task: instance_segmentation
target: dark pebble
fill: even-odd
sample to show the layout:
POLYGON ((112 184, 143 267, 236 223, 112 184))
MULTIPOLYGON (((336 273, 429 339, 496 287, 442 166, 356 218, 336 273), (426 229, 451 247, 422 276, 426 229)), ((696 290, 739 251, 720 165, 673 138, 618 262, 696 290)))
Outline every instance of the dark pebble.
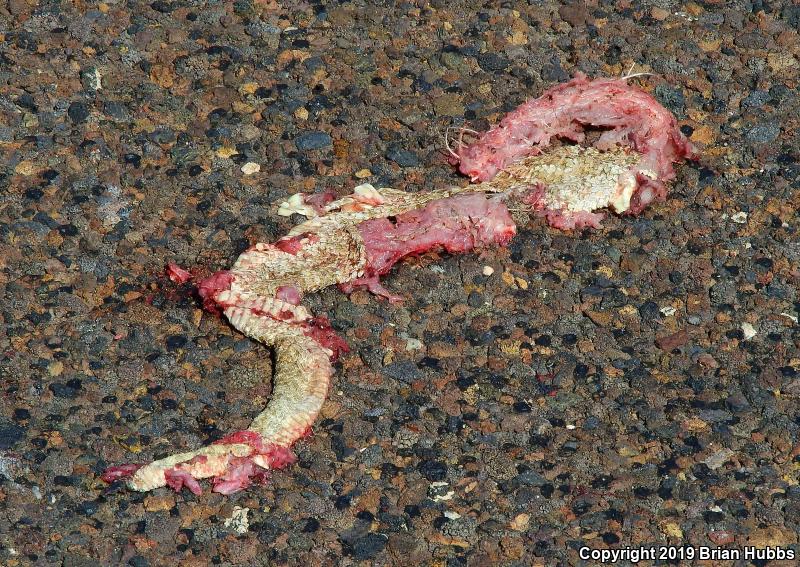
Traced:
POLYGON ((67 112, 68 116, 73 123, 78 124, 86 121, 90 114, 90 109, 85 103, 81 102, 72 102, 69 106, 67 112))
POLYGON ((35 201, 41 199, 45 193, 40 189, 36 188, 32 188, 26 190, 24 194, 25 198, 31 200, 35 201))
POLYGON ((62 225, 58 227, 58 233, 65 237, 69 237, 76 236, 79 232, 78 228, 72 224, 65 224, 67 225, 62 225))
POLYGON ((384 550, 388 538, 384 534, 370 533, 352 542, 352 556, 354 560, 363 561, 374 559, 378 554, 384 550))
POLYGON ((667 108, 677 114, 682 114, 685 107, 685 98, 682 89, 679 87, 672 87, 665 83, 663 84, 659 84, 655 89, 655 97, 667 108))
POLYGON ((18 425, 0 418, 0 450, 7 450, 13 447, 25 437, 25 429, 18 425))
POLYGON ((170 144, 175 142, 177 138, 176 134, 171 128, 167 127, 159 127, 149 134, 150 140, 158 144, 170 144))
POLYGON ((658 320, 660 312, 659 307, 654 301, 648 300, 639 307, 639 312, 640 316, 644 322, 654 322, 658 320))
POLYGON ((166 338, 166 345, 168 350, 173 351, 184 346, 187 342, 187 338, 182 335, 171 335, 166 338))
POLYGON ((557 58, 553 58, 551 62, 547 63, 543 66, 541 74, 543 79, 550 82, 561 82, 569 79, 569 73, 562 68, 560 62, 557 58))
POLYGON ((406 383, 410 383, 421 377, 421 373, 417 365, 410 361, 397 361, 389 364, 383 367, 383 373, 392 378, 406 383))
POLYGON ((150 6, 154 11, 162 13, 170 13, 177 8, 176 3, 160 0, 158 0, 151 3, 150 6))
POLYGON ((577 516, 581 516, 585 514, 590 510, 592 506, 591 502, 584 500, 579 500, 572 505, 572 509, 573 513, 577 516))
POLYGON ((16 100, 15 104, 20 107, 34 113, 38 112, 38 107, 35 103, 34 98, 28 93, 23 93, 16 100))
POLYGON ((469 306, 475 308, 479 307, 484 304, 484 299, 482 294, 476 291, 471 291, 468 297, 467 302, 469 306))
POLYGON ((402 167, 415 167, 419 165, 419 157, 413 152, 396 145, 393 145, 387 150, 386 157, 397 164, 402 167))
POLYGON ((589 416, 584 420, 583 427, 584 429, 591 430, 596 429, 600 424, 600 419, 595 416, 589 416))
POLYGON ((611 532, 606 532, 601 536, 604 543, 608 545, 612 545, 620 542, 620 538, 615 533, 611 532))
POLYGON ((513 404, 513 408, 516 413, 530 413, 532 410, 531 406, 525 401, 518 401, 513 404))
POLYGON ((343 495, 338 497, 337 497, 334 503, 334 507, 338 510, 344 510, 350 507, 352 499, 351 495, 343 495))
POLYGON ((425 460, 420 463, 418 467, 419 472, 428 480, 433 482, 436 481, 441 481, 445 479, 447 475, 448 468, 446 464, 442 462, 429 460, 425 460))
POLYGON ((316 150, 331 146, 332 142, 332 138, 328 133, 320 131, 310 131, 302 134, 295 138, 295 144, 298 150, 303 151, 316 150))
POLYGON ((30 419, 31 415, 28 409, 22 408, 15 408, 13 415, 13 419, 16 421, 24 421, 30 419))
POLYGON ((70 399, 74 399, 78 394, 79 389, 70 386, 66 384, 58 383, 51 383, 48 387, 55 396, 61 398, 70 399))
POLYGON ((355 453, 355 449, 354 449, 348 445, 345 439, 342 435, 331 435, 330 441, 331 447, 338 461, 343 461, 355 453))
POLYGON ((130 119, 130 114, 126 106, 120 102, 112 101, 108 101, 104 103, 103 110, 106 115, 116 120, 122 121, 130 119))
POLYGON ((534 471, 526 471, 519 474, 516 478, 520 483, 525 485, 538 487, 542 486, 548 482, 546 478, 540 474, 534 471))
POLYGON ((88 516, 94 515, 97 511, 99 506, 96 501, 85 501, 78 505, 78 512, 83 515, 88 516))
POLYGON ((509 60, 505 57, 493 52, 487 52, 482 54, 478 55, 478 62, 482 70, 489 72, 493 72, 505 70, 509 65, 509 60))
POLYGON ((753 144, 765 144, 774 141, 780 134, 780 125, 775 122, 770 122, 759 124, 746 131, 744 139, 753 144))
POLYGON ((123 156, 124 162, 131 165, 136 168, 139 168, 141 164, 141 155, 133 153, 128 153, 123 156))
POLYGON ((771 96, 769 91, 759 90, 755 90, 750 93, 742 102, 742 106, 754 108, 760 108, 766 104, 770 100, 771 96))

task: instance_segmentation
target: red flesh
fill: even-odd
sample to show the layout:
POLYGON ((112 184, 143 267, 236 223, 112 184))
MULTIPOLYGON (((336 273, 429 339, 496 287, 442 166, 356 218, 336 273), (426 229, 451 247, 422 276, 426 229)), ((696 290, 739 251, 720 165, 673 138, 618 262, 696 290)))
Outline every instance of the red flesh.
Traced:
POLYGON ((301 300, 301 295, 298 289, 294 286, 287 285, 278 287, 276 291, 276 298, 280 300, 284 301, 293 305, 299 305, 301 300))
POLYGON ((569 230, 587 227, 596 228, 600 228, 600 223, 606 216, 602 213, 597 213, 586 211, 581 211, 573 212, 547 209, 541 212, 550 226, 563 230, 569 230))
POLYGON ((264 456, 270 464, 270 468, 281 468, 296 461, 296 458, 289 448, 269 443, 265 443, 261 435, 254 431, 248 430, 241 430, 232 433, 214 442, 213 444, 244 444, 250 446, 253 452, 250 456, 260 455, 264 456))
POLYGON ((309 205, 320 215, 325 213, 325 206, 336 199, 336 194, 330 190, 326 190, 325 192, 304 196, 304 203, 309 205))
POLYGON ((212 491, 227 495, 235 493, 248 487, 251 483, 250 478, 256 474, 257 467, 249 457, 233 458, 229 461, 227 469, 224 474, 214 478, 212 482, 213 486, 212 491))
POLYGON ((230 289, 230 285, 234 280, 233 274, 226 270, 222 270, 198 282, 197 289, 199 295, 202 300, 203 308, 210 312, 219 314, 220 310, 218 304, 215 299, 216 294, 222 291, 230 289))
POLYGON ((187 461, 185 463, 186 465, 203 464, 205 464, 208 460, 208 456, 204 455, 198 455, 187 461))
POLYGON ((281 469, 296 462, 298 457, 287 447, 276 445, 269 445, 267 451, 261 454, 267 459, 271 469, 281 469))
MULTIPOLYGON (((500 170, 520 157, 540 152, 556 136, 581 143, 585 126, 609 128, 594 146, 605 150, 616 144, 629 146, 644 155, 642 166, 656 171, 658 180, 637 174, 638 188, 631 201, 630 213, 638 213, 652 201, 667 194, 663 182, 674 178, 673 163, 694 155, 694 148, 678 129, 674 117, 647 93, 620 80, 602 79, 591 81, 579 74, 574 80, 551 89, 538 99, 530 101, 505 117, 498 126, 486 133, 474 144, 462 150, 459 156, 460 170, 474 180, 488 181, 500 170)), ((358 227, 365 244, 367 259, 363 276, 343 285, 344 290, 363 285, 392 299, 397 299, 380 285, 378 278, 404 257, 438 249, 453 253, 462 253, 491 243, 506 244, 516 232, 505 205, 472 193, 435 201, 422 209, 398 215, 394 222, 384 218, 363 222, 358 227)), ((253 479, 264 482, 267 471, 253 462, 254 456, 261 456, 270 468, 280 468, 295 462, 296 458, 288 447, 265 443, 257 432, 245 430, 236 432, 216 442, 248 445, 253 452, 247 457, 231 457, 226 472, 213 480, 213 491, 228 495, 246 488, 253 479)), ((334 333, 326 317, 317 317, 301 324, 305 334, 333 352, 333 360, 348 349, 346 343, 334 333)), ((199 282, 198 292, 206 309, 219 312, 216 294, 229 288, 235 277, 229 271, 221 271, 199 282)), ((538 207, 551 225, 564 229, 598 225, 602 215, 586 212, 564 214, 538 207)), ((201 493, 200 485, 183 466, 206 462, 207 457, 201 456, 165 471, 166 483, 176 491, 185 486, 196 495, 201 493)), ((274 247, 295 256, 307 242, 315 242, 316 236, 305 234, 279 240, 274 247)), ((111 482, 132 476, 143 465, 129 464, 109 468, 101 475, 104 481, 111 482)), ((293 305, 300 303, 300 292, 293 286, 280 286, 275 297, 293 305)), ((187 271, 170 262, 166 273, 173 282, 184 283, 193 276, 187 271)), ((323 194, 305 200, 321 212, 332 197, 323 194)), ((526 200, 536 209, 544 188, 536 187, 526 200)))
POLYGON ((279 469, 296 462, 296 457, 289 448, 265 442, 258 433, 250 430, 241 430, 230 434, 215 442, 214 444, 244 444, 250 446, 252 450, 252 455, 245 457, 234 457, 230 459, 225 473, 213 479, 213 491, 228 495, 247 488, 251 483, 251 479, 264 483, 267 471, 253 462, 253 457, 257 455, 263 456, 271 469, 279 469))
POLYGON ((644 156, 641 167, 655 171, 659 181, 639 179, 640 186, 632 201, 631 212, 638 213, 649 203, 667 194, 663 183, 676 177, 672 165, 683 159, 696 157, 696 150, 680 131, 674 116, 649 94, 641 89, 627 84, 625 80, 601 78, 589 81, 584 74, 579 74, 572 80, 549 89, 541 97, 528 101, 504 117, 498 125, 482 135, 478 141, 458 152, 459 170, 474 180, 486 181, 511 163, 524 156, 538 153, 550 144, 552 138, 562 138, 578 142, 584 141, 584 127, 608 128, 594 145, 599 149, 607 149, 617 144, 631 147, 644 156))
POLYGON ((192 274, 179 266, 173 262, 168 263, 165 271, 170 280, 175 283, 181 284, 186 282, 192 279, 192 274))
POLYGON ((164 475, 167 485, 178 493, 184 487, 188 488, 194 495, 202 495, 202 489, 196 479, 187 471, 177 467, 173 467, 164 471, 164 475))
POLYGON ((275 243, 275 247, 284 252, 294 255, 301 251, 304 245, 319 241, 319 237, 313 234, 305 233, 293 237, 283 238, 279 240, 275 243))
POLYGON ((371 220, 361 223, 358 227, 365 244, 367 260, 363 277, 349 282, 349 286, 373 286, 377 276, 387 273, 395 263, 407 256, 421 254, 434 249, 443 249, 450 253, 461 253, 494 243, 504 245, 515 235, 515 226, 504 204, 480 194, 467 194, 434 201, 422 209, 410 211, 397 216, 394 223, 385 218, 371 220))
POLYGON ((212 443, 213 444, 244 444, 248 445, 256 452, 261 452, 264 447, 261 435, 254 431, 248 430, 240 430, 231 433, 212 443))
POLYGON ((105 470, 101 476, 102 480, 107 483, 112 483, 118 480, 126 479, 132 476, 144 465, 142 464, 126 464, 109 467, 105 470))
POLYGON ((403 297, 392 293, 380 283, 379 276, 375 275, 363 276, 349 282, 339 284, 339 288, 343 293, 350 294, 356 289, 361 288, 365 288, 371 293, 377 296, 386 298, 391 303, 399 303, 403 301, 403 297))

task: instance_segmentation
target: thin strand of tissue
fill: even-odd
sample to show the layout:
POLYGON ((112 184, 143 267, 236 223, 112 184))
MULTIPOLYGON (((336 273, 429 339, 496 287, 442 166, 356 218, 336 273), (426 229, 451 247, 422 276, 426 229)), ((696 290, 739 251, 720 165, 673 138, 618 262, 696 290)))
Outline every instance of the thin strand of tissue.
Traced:
POLYGON ((657 181, 662 183, 673 179, 675 175, 672 164, 686 158, 693 158, 696 154, 694 147, 680 131, 673 115, 644 90, 630 85, 623 79, 599 78, 592 80, 580 73, 569 82, 552 87, 540 97, 526 102, 505 116, 500 123, 482 135, 477 141, 458 152, 459 170, 474 181, 486 181, 520 157, 539 153, 550 144, 553 138, 561 138, 580 143, 585 139, 584 129, 589 126, 606 129, 594 146, 602 150, 618 144, 631 147, 645 156, 640 165, 657 172, 657 181))

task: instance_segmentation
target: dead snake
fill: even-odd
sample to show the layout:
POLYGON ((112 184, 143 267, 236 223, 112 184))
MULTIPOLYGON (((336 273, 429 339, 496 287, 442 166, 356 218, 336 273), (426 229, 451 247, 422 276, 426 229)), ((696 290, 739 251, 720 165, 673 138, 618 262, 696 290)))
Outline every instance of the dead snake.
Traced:
MULTIPOLYGON (((361 286, 392 300, 398 299, 377 282, 401 257, 439 248, 455 254, 494 244, 505 244, 516 232, 507 204, 539 213, 561 229, 596 223, 596 209, 610 208, 621 214, 629 210, 637 192, 649 182, 670 181, 654 164, 652 148, 639 151, 634 142, 600 149, 569 144, 516 160, 504 156, 498 173, 479 183, 424 193, 412 193, 362 184, 352 194, 324 205, 309 206, 300 195, 282 206, 281 214, 299 212, 310 217, 273 244, 259 243, 242 253, 232 267, 197 283, 205 307, 221 311, 236 330, 276 350, 272 399, 247 430, 236 432, 206 447, 173 455, 144 465, 123 465, 109 468, 102 477, 109 482, 124 478, 131 489, 144 491, 167 485, 179 491, 183 486, 198 494, 202 491, 197 479, 213 477, 213 491, 229 494, 245 488, 254 480, 264 480, 265 472, 295 462, 291 446, 310 430, 326 398, 333 373, 332 360, 348 348, 323 317, 315 317, 299 303, 302 295, 337 283, 348 291, 361 286)), ((580 77, 557 88, 596 88, 599 80, 631 91, 622 80, 598 79, 592 82, 580 77)), ((502 125, 483 136, 490 142, 515 135, 497 131, 502 125)), ((686 139, 684 151, 667 157, 672 162, 692 154, 686 139)), ((477 156, 481 140, 461 154, 477 156)), ((549 143, 549 139, 537 147, 537 152, 549 143)), ((528 112, 529 122, 537 117, 528 112)))

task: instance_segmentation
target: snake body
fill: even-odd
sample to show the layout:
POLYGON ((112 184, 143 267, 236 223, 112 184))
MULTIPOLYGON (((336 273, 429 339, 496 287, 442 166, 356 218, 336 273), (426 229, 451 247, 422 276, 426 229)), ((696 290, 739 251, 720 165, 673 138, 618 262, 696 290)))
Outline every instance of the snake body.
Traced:
POLYGON ((582 216, 604 207, 620 212, 628 210, 642 175, 656 180, 659 173, 647 167, 642 153, 620 145, 601 151, 592 147, 562 146, 506 164, 496 175, 479 183, 423 193, 412 193, 363 185, 346 197, 312 208, 299 198, 302 212, 311 216, 273 244, 259 243, 242 253, 232 267, 197 283, 197 288, 206 308, 222 312, 233 327, 249 337, 274 349, 276 358, 272 398, 263 412, 255 418, 247 430, 236 432, 208 446, 177 454, 143 465, 123 465, 109 468, 102 477, 109 482, 124 478, 131 489, 144 491, 167 485, 179 491, 183 487, 200 494, 198 479, 213 477, 213 491, 229 494, 245 488, 254 480, 264 480, 266 471, 286 466, 295 460, 290 446, 308 433, 326 398, 333 372, 332 362, 348 347, 336 334, 325 317, 316 317, 300 303, 303 295, 338 283, 346 292, 360 286, 397 301, 377 280, 403 257, 438 248, 455 254, 509 241, 515 235, 515 224, 508 210, 508 204, 542 214, 577 220, 572 226, 580 226, 582 216))

